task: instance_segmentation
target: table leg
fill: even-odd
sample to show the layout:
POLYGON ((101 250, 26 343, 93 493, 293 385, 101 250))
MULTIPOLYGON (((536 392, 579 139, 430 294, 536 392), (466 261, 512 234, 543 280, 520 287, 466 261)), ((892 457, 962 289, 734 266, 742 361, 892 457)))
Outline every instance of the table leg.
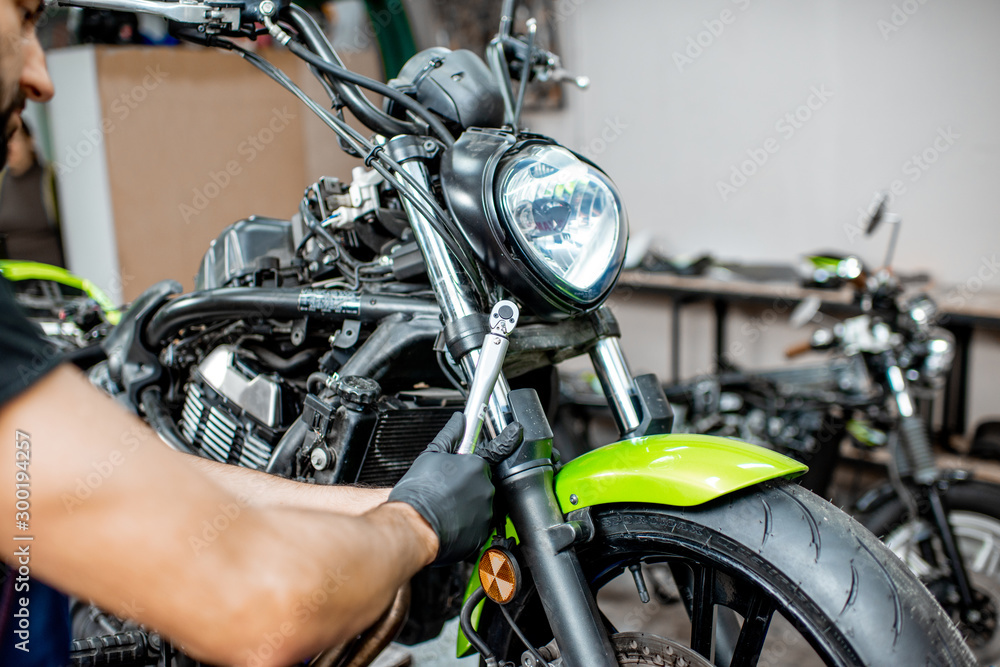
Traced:
POLYGON ((726 345, 726 328, 728 312, 728 302, 721 299, 715 299, 713 303, 715 314, 715 325, 716 361, 715 368, 717 373, 725 372, 731 368, 729 361, 727 360, 725 351, 726 345))
POLYGON ((677 297, 672 300, 671 331, 671 347, 670 351, 671 359, 671 372, 672 384, 677 385, 681 382, 681 370, 680 366, 681 362, 680 344, 681 336, 681 312, 684 304, 682 298, 677 297))

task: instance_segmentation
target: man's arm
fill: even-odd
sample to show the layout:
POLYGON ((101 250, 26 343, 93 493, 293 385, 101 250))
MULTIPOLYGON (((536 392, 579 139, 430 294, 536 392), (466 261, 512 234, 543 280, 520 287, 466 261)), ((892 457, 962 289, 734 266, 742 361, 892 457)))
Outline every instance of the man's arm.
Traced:
POLYGON ((59 588, 114 612, 125 612, 183 645, 194 656, 211 662, 244 663, 279 637, 281 644, 265 662, 288 663, 356 634, 380 616, 401 584, 434 559, 438 537, 422 517, 406 503, 387 503, 358 518, 305 510, 241 504, 228 482, 220 484, 206 477, 202 463, 159 446, 146 426, 100 394, 78 373, 65 366, 54 370, 0 410, 0 481, 0 516, 6 517, 0 536, 7 544, 30 544, 30 572, 59 588), (17 441, 29 441, 30 515, 28 531, 14 530, 17 441), (32 542, 12 542, 14 536, 33 536, 32 542))
POLYGON ((295 482, 273 475, 197 457, 188 457, 194 466, 219 485, 237 497, 242 504, 263 507, 282 507, 320 510, 355 516, 363 514, 386 502, 391 488, 368 488, 348 486, 325 486, 295 482))

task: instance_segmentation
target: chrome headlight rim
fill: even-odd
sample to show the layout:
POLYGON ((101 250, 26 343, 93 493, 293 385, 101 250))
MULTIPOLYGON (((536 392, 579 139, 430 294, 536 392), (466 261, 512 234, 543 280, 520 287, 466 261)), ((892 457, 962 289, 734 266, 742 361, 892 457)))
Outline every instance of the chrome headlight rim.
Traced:
MULTIPOLYGON (((526 315, 545 321, 553 322, 596 310, 609 297, 624 264, 624 249, 627 242, 627 228, 620 241, 621 250, 613 280, 606 292, 593 300, 584 302, 560 290, 528 261, 525 254, 512 238, 513 233, 502 219, 497 198, 498 174, 505 165, 527 147, 537 144, 559 145, 551 139, 540 135, 514 135, 507 131, 487 128, 470 128, 461 134, 453 146, 443 152, 440 165, 441 185, 446 203, 465 246, 476 260, 484 275, 527 309, 526 315)), ((598 167, 584 157, 570 151, 577 159, 600 171, 598 167)))
MULTIPOLYGON (((570 313, 588 310, 605 301, 616 283, 624 264, 628 235, 627 216, 620 191, 604 171, 589 161, 559 144, 534 141, 518 145, 506 154, 495 173, 493 197, 496 218, 504 232, 513 255, 530 273, 534 283, 542 287, 563 305, 563 309, 570 313), (541 258, 538 246, 533 245, 519 226, 517 220, 517 211, 511 210, 507 195, 511 180, 525 165, 543 152, 556 153, 564 159, 573 161, 573 167, 586 170, 589 180, 578 179, 583 186, 581 193, 596 185, 607 199, 607 205, 613 208, 614 218, 607 221, 608 229, 613 228, 613 238, 605 258, 597 258, 597 276, 586 285, 574 283, 558 273, 541 258)), ((566 200, 556 200, 554 203, 572 205, 566 200)), ((602 219, 598 224, 606 224, 602 219)))

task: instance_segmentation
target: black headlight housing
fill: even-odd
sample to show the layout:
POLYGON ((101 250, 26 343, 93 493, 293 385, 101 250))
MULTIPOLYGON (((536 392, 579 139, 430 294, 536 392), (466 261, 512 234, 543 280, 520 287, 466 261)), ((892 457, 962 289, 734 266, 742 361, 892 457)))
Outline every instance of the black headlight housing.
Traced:
POLYGON ((488 274, 540 318, 556 320, 596 308, 607 299, 616 282, 624 262, 628 234, 627 221, 621 197, 612 181, 598 167, 545 137, 533 135, 517 137, 504 131, 477 128, 466 131, 442 157, 441 172, 445 199, 469 248, 488 274))

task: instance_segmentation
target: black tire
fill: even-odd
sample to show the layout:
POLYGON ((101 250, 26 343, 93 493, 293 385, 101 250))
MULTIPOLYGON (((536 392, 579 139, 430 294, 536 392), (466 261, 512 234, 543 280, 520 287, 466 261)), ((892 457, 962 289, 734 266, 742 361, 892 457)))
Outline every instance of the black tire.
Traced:
MULTIPOLYGON (((998 622, 1000 615, 1000 486, 990 483, 970 481, 952 484, 945 495, 949 520, 964 558, 966 569, 982 609, 983 621, 970 627, 959 625, 981 665, 992 665, 1000 661, 1000 628, 998 622)), ((897 498, 893 498, 861 519, 864 524, 906 561, 920 556, 916 549, 918 543, 904 503, 897 498)), ((947 612, 957 621, 960 616, 955 604, 949 601, 946 592, 950 587, 950 581, 944 580, 933 574, 921 577, 932 592, 938 595, 947 612)), ((919 531, 926 535, 929 531, 919 531)))
MULTIPOLYGON (((693 586, 688 606, 695 614, 716 604, 731 608, 746 619, 751 609, 774 608, 796 628, 828 665, 929 666, 975 665, 975 661, 956 630, 929 592, 874 536, 840 510, 791 482, 768 483, 702 506, 691 508, 622 504, 591 508, 597 535, 577 551, 588 580, 595 592, 635 563, 668 562, 683 592, 686 571, 690 576, 687 581, 715 581, 715 586, 693 586)), ((528 584, 508 609, 536 647, 552 639, 535 591, 528 584)), ((493 603, 487 602, 481 621, 482 636, 499 657, 517 662, 523 648, 493 603)), ((741 649, 747 665, 756 665, 763 637, 741 649)), ((712 641, 709 627, 708 637, 709 655, 712 641)), ((675 637, 684 644, 689 637, 675 637)))

